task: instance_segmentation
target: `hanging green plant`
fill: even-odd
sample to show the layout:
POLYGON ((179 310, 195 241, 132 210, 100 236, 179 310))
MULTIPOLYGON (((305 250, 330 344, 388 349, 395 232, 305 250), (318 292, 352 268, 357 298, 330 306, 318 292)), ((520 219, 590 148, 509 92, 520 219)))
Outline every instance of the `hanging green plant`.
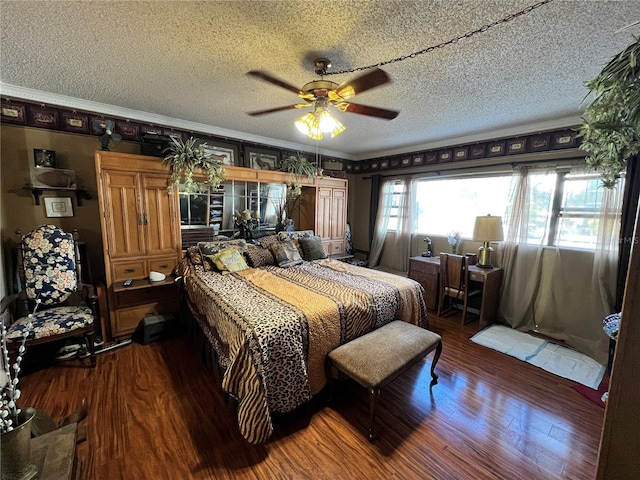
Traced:
POLYGON ((225 178, 225 171, 221 162, 212 159, 210 155, 202 147, 206 147, 206 143, 196 146, 196 139, 192 137, 184 142, 178 138, 171 137, 172 144, 166 149, 166 154, 163 160, 163 164, 168 165, 172 172, 169 184, 169 191, 172 192, 174 186, 181 185, 181 190, 185 192, 196 192, 202 190, 202 186, 193 179, 194 170, 199 167, 206 172, 208 186, 215 188, 219 186, 225 178))
POLYGON ((584 84, 590 91, 596 95, 594 100, 585 110, 578 136, 582 138, 581 149, 588 153, 586 161, 589 168, 600 173, 603 187, 611 189, 615 187, 621 174, 626 170, 627 162, 633 155, 637 155, 640 151, 640 37, 616 56, 606 65, 598 76, 584 84))
POLYGON ((302 177, 306 175, 308 178, 309 182, 313 182, 318 173, 316 166, 307 161, 307 160, 299 154, 289 156, 281 161, 280 168, 281 171, 290 173, 294 175, 295 181, 291 184, 288 185, 288 193, 290 192, 295 196, 299 196, 301 193, 301 185, 302 177))

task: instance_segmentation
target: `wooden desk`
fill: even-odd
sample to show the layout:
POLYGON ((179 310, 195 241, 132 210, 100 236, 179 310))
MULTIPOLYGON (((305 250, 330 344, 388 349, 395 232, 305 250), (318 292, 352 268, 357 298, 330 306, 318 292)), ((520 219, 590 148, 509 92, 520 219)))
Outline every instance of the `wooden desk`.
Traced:
MULTIPOLYGON (((480 327, 482 328, 494 322, 498 307, 503 276, 503 270, 497 267, 487 268, 481 268, 473 264, 469 268, 469 281, 482 284, 482 293, 480 311, 480 327)), ((438 301, 439 277, 439 270, 440 264, 439 257, 426 257, 418 256, 410 258, 409 277, 419 282, 425 290, 425 304, 431 310, 436 310, 438 301)))

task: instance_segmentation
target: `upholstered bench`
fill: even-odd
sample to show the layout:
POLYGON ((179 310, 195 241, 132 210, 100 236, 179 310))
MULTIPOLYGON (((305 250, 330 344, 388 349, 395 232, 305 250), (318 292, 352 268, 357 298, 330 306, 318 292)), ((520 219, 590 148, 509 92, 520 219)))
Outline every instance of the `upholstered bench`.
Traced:
MULTIPOLYGON (((329 353, 327 357, 327 378, 332 379, 331 366, 336 368, 369 390, 370 396, 370 415, 369 440, 373 441, 376 435, 374 425, 376 410, 380 389, 389 383, 411 367, 432 351, 436 350, 431 366, 432 385, 436 383, 438 377, 435 373, 435 366, 441 354, 442 348, 441 337, 437 334, 407 322, 396 320, 338 347, 329 353)), ((331 380, 331 398, 333 395, 333 383, 331 380)))

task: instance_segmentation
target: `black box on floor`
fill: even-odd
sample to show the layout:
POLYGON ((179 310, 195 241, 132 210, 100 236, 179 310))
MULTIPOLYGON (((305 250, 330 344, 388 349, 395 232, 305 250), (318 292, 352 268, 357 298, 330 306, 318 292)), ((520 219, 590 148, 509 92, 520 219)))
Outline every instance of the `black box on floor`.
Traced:
POLYGON ((160 315, 148 316, 143 319, 138 326, 134 335, 134 339, 141 344, 146 345, 161 339, 172 337, 178 333, 179 329, 178 318, 173 314, 160 315))

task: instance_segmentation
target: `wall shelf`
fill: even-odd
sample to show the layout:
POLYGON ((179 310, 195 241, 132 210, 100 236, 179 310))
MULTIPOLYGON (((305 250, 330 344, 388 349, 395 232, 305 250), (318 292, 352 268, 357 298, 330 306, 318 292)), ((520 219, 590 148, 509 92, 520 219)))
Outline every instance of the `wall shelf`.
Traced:
POLYGON ((56 191, 75 192, 77 204, 78 206, 82 206, 83 200, 87 200, 91 199, 91 195, 85 189, 81 188, 68 189, 60 188, 39 188, 33 187, 29 185, 24 187, 32 192, 35 201, 35 205, 41 205, 40 198, 44 191, 56 191))

